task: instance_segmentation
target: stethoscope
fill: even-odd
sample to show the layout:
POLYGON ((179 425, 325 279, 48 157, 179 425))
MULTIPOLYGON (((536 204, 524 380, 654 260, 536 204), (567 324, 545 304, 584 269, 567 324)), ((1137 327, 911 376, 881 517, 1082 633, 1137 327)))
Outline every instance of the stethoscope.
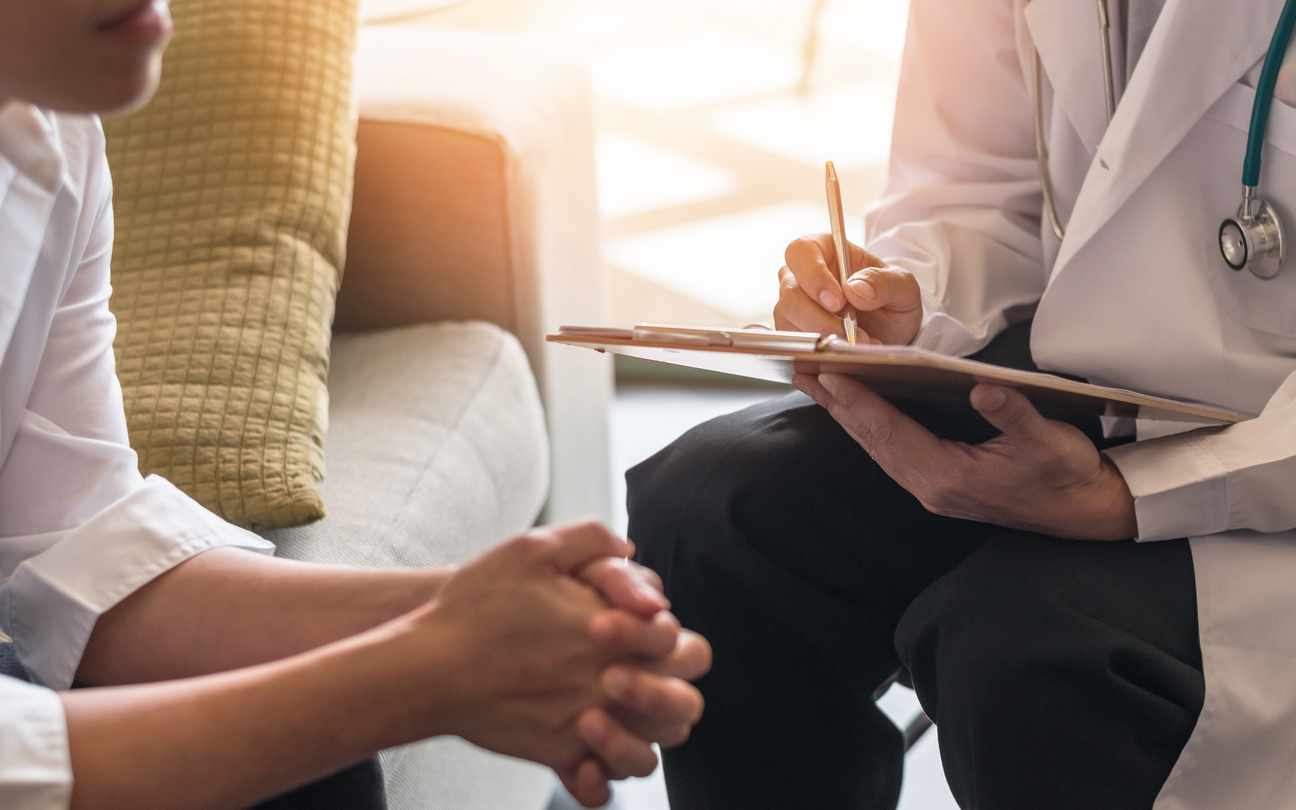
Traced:
MULTIPOLYGON (((1252 113, 1243 172, 1243 200, 1235 218, 1226 219, 1220 226, 1218 238, 1221 253, 1228 266, 1236 272, 1246 268, 1259 279, 1272 279, 1282 270, 1285 254, 1283 227, 1275 208, 1258 194, 1263 148, 1270 110, 1279 72, 1296 23, 1296 0, 1286 0, 1261 72, 1252 113)), ((1044 119, 1042 93, 1042 61, 1036 51, 1033 75, 1034 93, 1034 124, 1038 166, 1047 217, 1051 230, 1060 241, 1067 232, 1057 213, 1044 134, 1044 119)), ((1107 120, 1109 125, 1115 113, 1116 99, 1109 14, 1106 0, 1097 0, 1102 48, 1107 120)))

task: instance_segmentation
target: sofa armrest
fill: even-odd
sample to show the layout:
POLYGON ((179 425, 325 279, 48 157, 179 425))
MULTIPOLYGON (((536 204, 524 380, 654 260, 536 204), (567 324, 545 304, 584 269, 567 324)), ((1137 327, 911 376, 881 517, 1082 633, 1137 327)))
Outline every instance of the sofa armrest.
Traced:
POLYGON ((608 319, 606 281, 601 262, 594 176, 592 103, 588 77, 580 62, 544 39, 516 34, 451 31, 409 26, 364 28, 357 58, 357 86, 360 109, 353 209, 346 264, 334 319, 336 330, 368 329, 430 321, 479 319, 494 322, 517 335, 528 355, 544 402, 552 447, 553 483, 545 517, 554 521, 581 515, 611 516, 607 425, 612 386, 610 362, 599 354, 545 343, 544 336, 564 323, 605 323, 608 319))

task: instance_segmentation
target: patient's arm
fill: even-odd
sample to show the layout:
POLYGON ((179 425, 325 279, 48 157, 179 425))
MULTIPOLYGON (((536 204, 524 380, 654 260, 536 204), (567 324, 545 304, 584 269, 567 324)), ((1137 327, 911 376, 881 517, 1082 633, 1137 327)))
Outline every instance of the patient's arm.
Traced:
MULTIPOLYGON (((78 685, 97 686, 151 682, 213 673, 281 659, 359 633, 415 609, 434 598, 455 569, 415 570, 380 570, 320 565, 279 559, 235 548, 217 548, 199 555, 152 581, 99 618, 77 671, 78 685)), ((612 603, 648 619, 667 606, 655 575, 646 569, 611 564, 596 561, 578 574, 612 603)), ((636 652, 638 639, 627 630, 619 636, 605 635, 609 648, 636 652)), ((627 616, 614 626, 626 625, 627 616)))
MULTIPOLYGON (((624 553, 624 546, 599 528, 587 526, 534 531, 493 551, 443 579, 433 601, 357 635, 288 658, 240 670, 165 683, 71 691, 63 695, 74 763, 74 808, 242 807, 343 767, 382 748, 440 734, 454 734, 501 753, 528 758, 553 767, 589 803, 604 799, 606 775, 649 771, 655 761, 647 744, 616 728, 608 739, 587 740, 612 703, 603 675, 619 662, 652 669, 664 665, 695 678, 710 660, 704 644, 691 636, 678 646, 651 622, 640 623, 640 641, 662 652, 656 659, 612 653, 590 632, 610 615, 604 598, 574 577, 592 561, 624 553)), ((167 650, 130 625, 130 612, 186 649, 176 670, 218 660, 190 650, 203 645, 179 638, 184 616, 199 621, 196 636, 249 623, 243 630, 258 633, 253 608, 293 601, 239 583, 242 558, 228 555, 193 573, 199 605, 228 605, 234 615, 225 624, 186 607, 163 620, 167 592, 183 606, 183 578, 167 583, 139 603, 108 622, 135 654, 167 650), (223 602, 247 596, 249 607, 223 602)), ((627 699, 646 715, 687 731, 701 710, 701 697, 683 682, 666 677, 658 706, 627 699)), ((290 575, 281 593, 310 592, 327 572, 304 568, 300 581, 290 575)), ((376 616, 397 605, 358 593, 347 597, 376 616)), ((240 643, 238 655, 255 657, 271 647, 240 643)), ((306 635, 283 631, 286 621, 274 631, 290 643, 305 643, 306 635)), ((407 598, 418 598, 418 588, 411 585, 407 598)))
POLYGON ((217 548, 199 555, 155 579, 99 618, 77 671, 78 684, 99 686, 151 682, 213 673, 281 659, 359 633, 412 610, 432 599, 453 570, 368 570, 294 562, 234 548, 217 548))

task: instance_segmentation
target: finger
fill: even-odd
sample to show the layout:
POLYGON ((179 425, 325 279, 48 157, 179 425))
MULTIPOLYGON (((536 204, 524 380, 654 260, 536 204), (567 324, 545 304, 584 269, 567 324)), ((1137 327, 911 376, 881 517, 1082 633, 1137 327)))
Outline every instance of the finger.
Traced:
POLYGON ((651 743, 633 735, 606 711, 598 707, 593 707, 581 713, 576 724, 578 736, 602 762, 606 774, 617 780, 632 777, 644 777, 649 775, 657 768, 658 760, 651 743))
POLYGON ((922 309, 921 291, 916 278, 911 274, 894 267, 868 267, 854 274, 848 281, 846 288, 848 302, 859 311, 872 311, 885 307, 898 313, 922 309))
POLYGON ((1016 446, 1029 447, 1049 444, 1052 431, 1050 421, 1045 419, 1021 392, 1008 387, 981 383, 972 390, 970 398, 971 404, 987 421, 1011 440, 1016 446))
POLYGON ((594 808, 602 807, 611 801, 612 795, 609 783, 611 777, 604 770, 602 765, 596 759, 588 759, 578 764, 570 773, 558 773, 565 789, 585 807, 594 808))
POLYGON ((826 408, 832 415, 892 478, 921 499, 932 490, 933 483, 964 458, 952 451, 952 446, 936 437, 925 428, 863 385, 843 375, 824 374, 804 380, 805 392, 826 408))
POLYGON ((790 270, 785 267, 780 272, 780 284, 779 301, 775 311, 776 328, 790 331, 812 332, 825 336, 832 334, 844 336, 844 326, 841 319, 832 311, 825 310, 821 304, 813 300, 790 270))
POLYGON ((578 572, 577 578, 594 588, 611 604, 639 614, 647 618, 669 607, 669 603, 661 592, 655 573, 639 565, 615 558, 605 558, 593 562, 578 572))
POLYGON ((659 574, 651 568, 640 564, 632 560, 630 564, 637 572, 641 576, 646 579, 653 588, 660 594, 664 594, 664 584, 659 574))
POLYGON ((663 610, 648 620, 621 610, 606 610, 598 612, 590 621, 590 635, 599 646, 617 655, 659 659, 669 655, 676 648, 680 635, 680 625, 673 615, 663 610))
POLYGON ((693 681, 707 673, 711 666, 713 653, 710 645, 705 638, 691 631, 680 629, 675 646, 669 653, 655 661, 647 662, 634 662, 638 669, 658 675, 693 681))
POLYGON ((688 630, 681 630, 674 649, 665 661, 653 667, 654 672, 690 681, 694 681, 707 673, 711 668, 713 657, 713 651, 708 641, 700 635, 688 630))
POLYGON ((799 238, 790 243, 785 252, 786 266, 808 298, 827 311, 835 312, 841 309, 845 303, 836 268, 836 257, 831 234, 818 234, 799 238))
MULTIPOLYGON (((838 312, 845 304, 840 283, 835 242, 831 233, 819 233, 798 239, 791 243, 785 252, 785 260, 791 271, 806 289, 808 296, 829 311, 838 312)), ((883 266, 884 262, 862 248, 847 242, 850 266, 846 272, 848 276, 866 267, 883 266)))
POLYGON ((626 558, 628 551, 626 543, 597 521, 589 520, 569 524, 544 527, 531 531, 527 536, 543 546, 542 554, 560 573, 571 574, 600 558, 626 558))
POLYGON ((619 706, 665 725, 684 724, 693 725, 700 719, 704 706, 702 695, 697 689, 685 681, 651 673, 625 665, 612 665, 605 670, 602 680, 603 691, 613 702, 619 706))

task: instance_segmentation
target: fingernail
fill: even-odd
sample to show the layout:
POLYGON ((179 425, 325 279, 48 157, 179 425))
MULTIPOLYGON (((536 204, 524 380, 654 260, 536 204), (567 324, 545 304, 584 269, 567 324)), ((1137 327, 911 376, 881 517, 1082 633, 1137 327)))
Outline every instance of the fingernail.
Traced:
POLYGON ((838 389, 838 383, 835 375, 825 374, 820 374, 818 379, 822 387, 835 397, 838 389))
POLYGON ((666 597, 649 584, 645 583, 638 583, 638 591, 647 599, 662 609, 668 609, 670 604, 666 597))
POLYGON ((859 295, 864 298, 871 300, 876 297, 876 290, 870 283, 862 279, 856 279, 848 282, 848 286, 859 295))
POLYGON ((835 296, 829 291, 825 290, 820 294, 819 299, 821 303, 827 310, 835 312, 840 308, 840 306, 835 296))
POLYGON ((982 410, 987 411, 993 411, 998 409, 1004 405, 1006 401, 1006 393, 1001 389, 995 388, 982 396, 982 410))
POLYGON ((619 699, 629 692, 631 685, 631 678, 629 673, 621 668, 614 667, 607 670, 604 674, 602 679, 605 692, 614 699, 619 699))

